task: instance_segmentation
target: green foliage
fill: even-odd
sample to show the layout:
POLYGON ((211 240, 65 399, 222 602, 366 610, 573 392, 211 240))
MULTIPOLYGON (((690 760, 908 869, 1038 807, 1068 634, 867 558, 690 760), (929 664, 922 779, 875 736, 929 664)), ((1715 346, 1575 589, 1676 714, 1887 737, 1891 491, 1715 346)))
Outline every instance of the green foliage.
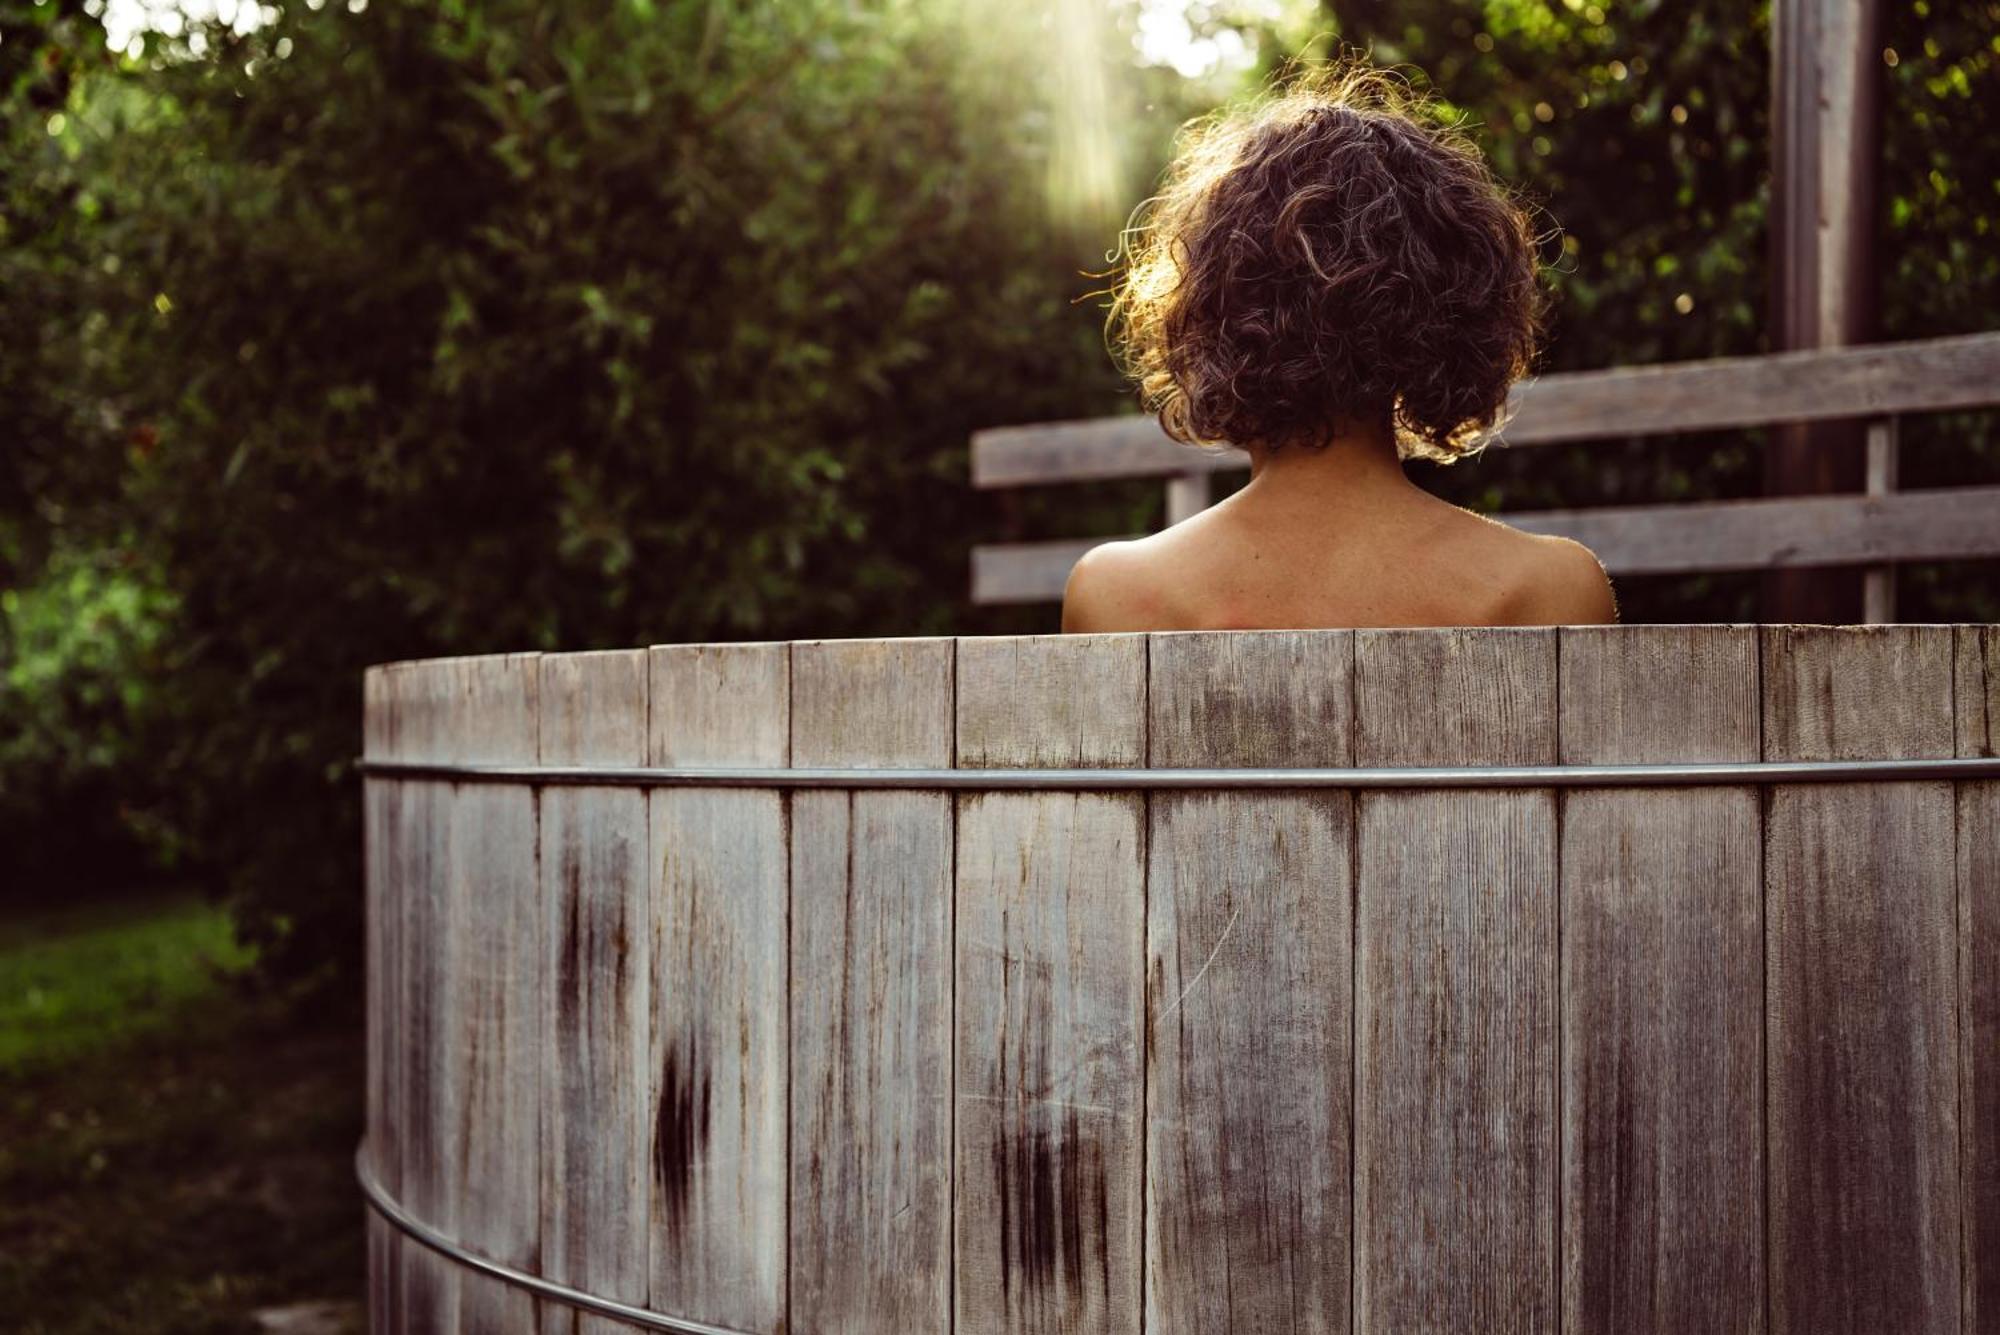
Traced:
POLYGON ((1039 187, 1045 144, 1020 93, 970 75, 977 45, 918 6, 810 0, 743 8, 705 3, 435 3, 293 9, 247 38, 206 30, 208 58, 160 60, 73 91, 60 134, 16 123, 45 175, 15 193, 63 216, 67 251, 90 259, 54 272, 53 333, 69 350, 50 450, 95 461, 27 488, 72 527, 94 512, 131 524, 175 606, 179 641, 157 707, 174 722, 175 819, 232 878, 246 933, 269 966, 290 976, 348 966, 356 949, 358 674, 368 662, 448 653, 742 637, 939 630, 956 623, 970 538, 987 521, 964 476, 964 441, 977 425, 1103 411, 1116 403, 1093 312, 1068 303, 1082 287, 1074 238, 1045 212, 1039 187))
MULTIPOLYGON (((1482 0, 1326 0, 1338 39, 1366 49, 1378 63, 1400 63, 1462 115, 1503 176, 1546 212, 1555 304, 1545 370, 1568 370, 1766 351, 1770 40, 1768 8, 1713 0, 1482 0)), ((1880 250, 1892 271, 1883 284, 1882 338, 1906 338, 1991 328, 2000 305, 2000 257, 1990 240, 2000 219, 2000 146, 1979 106, 2000 105, 1999 4, 1885 0, 1890 48, 1898 53, 1885 96, 1880 250)), ((1473 464, 1426 474, 1433 488, 1459 502, 1494 510, 1614 503, 1641 504, 1756 494, 1762 485, 1761 435, 1740 432, 1489 454, 1473 464)), ((1905 486, 1994 479, 2000 449, 1986 418, 1914 419, 1906 425, 1905 486)), ((1756 617, 1754 576, 1620 581, 1625 615, 1634 620, 1748 620, 1756 617)), ((1984 567, 1930 567, 1904 580, 1900 613, 1909 620, 2000 616, 2000 571, 1984 567)))
MULTIPOLYGON (((697 0, 292 2, 247 37, 206 27, 116 60, 80 0, 0 1, 0 402, 0 580, 8 605, 0 831, 75 827, 78 807, 114 814, 102 830, 196 853, 226 873, 247 938, 275 977, 341 978, 356 958, 358 680, 366 663, 437 654, 723 638, 1049 628, 1047 611, 972 616, 962 604, 967 548, 975 538, 1128 530, 1159 502, 1154 487, 982 498, 965 484, 965 439, 982 425, 1103 413, 1120 404, 1087 291, 1111 239, 1105 182, 1139 182, 1163 161, 1170 126, 1216 91, 1154 67, 1099 88, 1074 49, 1052 50, 1035 6, 803 0, 748 6, 697 0)), ((1547 216, 1557 288, 1550 370, 1760 351, 1763 328, 1769 38, 1763 9, 1705 0, 1329 0, 1332 35, 1432 86, 1547 216)), ((2000 294, 1993 236, 2000 160, 1979 108, 1996 104, 1995 0, 1954 7, 1895 0, 1884 172, 1885 336, 1987 327, 2000 294)), ((1736 435, 1507 453, 1433 475, 1446 495, 1488 509, 1707 498, 1756 490, 1759 442, 1736 435)), ((1638 620, 1751 616, 1751 578, 1627 582, 1626 612, 1638 620)), ((1991 479, 1991 427, 1956 419, 1911 426, 1907 481, 1991 479)), ((1906 615, 1995 615, 1992 577, 1930 567, 1906 583, 1906 615)), ((1096 36, 1114 68, 1134 17, 1119 5, 1096 36)))
POLYGON ((43 887, 63 894, 132 882, 184 852, 165 811, 166 790, 149 769, 164 751, 156 702, 176 606, 153 572, 117 548, 88 552, 58 551, 33 585, 0 590, 0 883, 19 888, 10 898, 43 887))

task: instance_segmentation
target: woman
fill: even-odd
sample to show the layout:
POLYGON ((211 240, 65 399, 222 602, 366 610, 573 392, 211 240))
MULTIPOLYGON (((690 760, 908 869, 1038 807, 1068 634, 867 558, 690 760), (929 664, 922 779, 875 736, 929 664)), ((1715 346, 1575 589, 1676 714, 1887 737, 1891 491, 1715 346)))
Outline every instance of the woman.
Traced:
POLYGON ((1481 447, 1533 355, 1541 298, 1530 226, 1473 149, 1386 75, 1353 71, 1307 78, 1252 108, 1199 123, 1178 154, 1114 292, 1110 329, 1124 364, 1169 435, 1186 443, 1231 442, 1251 455, 1250 483, 1214 507, 1147 539, 1098 546, 1073 569, 1062 621, 1067 631, 1604 623, 1616 620, 1614 597, 1601 565, 1586 548, 1564 539, 1529 535, 1437 500, 1405 478, 1402 459, 1458 460, 1481 447))

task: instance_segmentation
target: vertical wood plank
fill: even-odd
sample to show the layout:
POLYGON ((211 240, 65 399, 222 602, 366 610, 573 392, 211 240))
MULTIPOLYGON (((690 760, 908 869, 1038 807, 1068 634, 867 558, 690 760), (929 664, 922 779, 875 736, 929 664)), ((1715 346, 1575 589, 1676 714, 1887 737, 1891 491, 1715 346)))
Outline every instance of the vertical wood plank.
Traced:
MULTIPOLYGON (((1561 975, 1564 1328, 1572 1332, 1762 1332, 1764 1323, 1762 1060, 1763 960, 1760 799, 1757 787, 1571 789, 1561 799, 1561 975)), ((1567 628, 1561 631, 1561 758, 1566 765, 1756 761, 1761 753, 1757 631, 1752 626, 1567 628)))
MULTIPOLYGON (((1355 1282, 1356 1331, 1372 1335, 1479 1330, 1549 1331, 1556 1322, 1556 799, 1550 790, 1366 792, 1357 799, 1355 1282)), ((1384 766, 1553 763, 1557 752, 1557 633, 1535 629, 1356 632, 1356 764, 1384 766)))
MULTIPOLYGON (((786 1253, 788 836, 785 798, 776 790, 669 788, 649 793, 652 861, 651 1191, 650 1260, 652 1306, 663 1313, 760 1335, 781 1331, 785 1323, 786 1253)), ((657 646, 650 651, 651 765, 780 767, 789 764, 789 655, 784 644, 657 646)))
MULTIPOLYGON (((399 1024, 401 908, 400 862, 403 834, 399 819, 403 801, 398 780, 369 778, 364 784, 367 1145, 368 1165, 378 1183, 393 1196, 400 1196, 399 1100, 401 1053, 399 1024)), ((386 1334, 400 1329, 400 1234, 371 1209, 367 1214, 369 1329, 386 1334)), ((369 668, 364 675, 364 754, 372 760, 399 757, 398 698, 400 669, 392 665, 369 668)))
MULTIPOLYGON (((1772 1328, 1779 1335, 1894 1331, 1943 1334, 1960 1330, 1960 1227, 1953 796, 1949 783, 1775 785, 1769 796, 1766 839, 1768 1131, 1772 1328)), ((1766 759, 1809 760, 1943 756, 1953 744, 1950 628, 1768 627, 1762 632, 1766 759)))
MULTIPOLYGON (((950 1231, 951 883, 953 844, 951 798, 944 792, 799 791, 792 801, 791 1026, 791 1327, 795 1332, 943 1332, 949 1328, 950 1231)), ((947 638, 793 644, 792 764, 799 767, 942 768, 953 764, 954 643, 947 638)))
POLYGON ((1024 636, 961 639, 958 666, 958 754, 961 767, 1086 768, 1136 766, 1144 763, 1145 711, 1145 636, 1024 636))
MULTIPOLYGON (((987 793, 961 795, 957 805, 955 1083, 955 1329, 962 1335, 1138 1331, 1141 1321, 1144 897, 1144 799, 1132 793, 987 793)), ((1144 757, 1145 639, 1141 635, 960 640, 957 755, 960 767, 1133 765, 1144 757)))
MULTIPOLYGON (((450 1087, 452 1030, 447 1000, 453 946, 449 898, 453 786, 436 780, 402 780, 398 792, 400 838, 393 881, 398 900, 397 1097, 399 1184, 405 1209, 448 1235, 456 1235, 457 1198, 447 1177, 457 1116, 450 1087)), ((451 758, 452 703, 457 684, 455 659, 400 664, 395 679, 402 755, 412 759, 451 758)), ((398 1239, 399 1330, 412 1335, 456 1331, 459 1317, 458 1270, 407 1237, 398 1239)))
MULTIPOLYGON (((556 786, 540 791, 544 1061, 541 1067, 542 1207, 540 1274, 590 1293, 643 1307, 649 1288, 650 994, 651 868, 647 795, 637 788, 556 786)), ((637 766, 646 763, 648 655, 636 650, 546 656, 541 662, 540 760, 545 765, 637 766)), ((542 1335, 605 1335, 634 1328, 550 1301, 541 1304, 542 1335)))
MULTIPOLYGON (((538 1081, 541 1064, 540 882, 537 868, 535 792, 528 785, 458 784, 450 789, 449 870, 445 885, 446 947, 442 1011, 448 1138, 441 1147, 452 1212, 450 1233, 471 1252, 531 1272, 539 1261, 540 1190, 538 1081)), ((537 754, 539 670, 537 654, 452 659, 444 668, 449 692, 442 759, 460 763, 533 764, 537 754)), ((535 1303, 522 1289, 461 1269, 457 1323, 465 1331, 525 1331, 533 1328, 535 1303)))
MULTIPOLYGON (((1349 1328, 1353 797, 1348 792, 1160 792, 1149 799, 1146 1324, 1152 1333, 1237 1331, 1347 1332, 1349 1328)), ((1352 632, 1162 634, 1151 636, 1149 751, 1153 766, 1344 766, 1352 764, 1352 632)))
MULTIPOLYGON (((2000 1333, 2000 781, 1961 782, 1956 794, 1961 1108, 1960 1151, 1964 1217, 1962 1326, 1967 1335, 2000 1333)), ((1968 757, 2000 756, 2000 626, 1959 626, 1956 631, 1955 706, 1957 755, 1968 757)))

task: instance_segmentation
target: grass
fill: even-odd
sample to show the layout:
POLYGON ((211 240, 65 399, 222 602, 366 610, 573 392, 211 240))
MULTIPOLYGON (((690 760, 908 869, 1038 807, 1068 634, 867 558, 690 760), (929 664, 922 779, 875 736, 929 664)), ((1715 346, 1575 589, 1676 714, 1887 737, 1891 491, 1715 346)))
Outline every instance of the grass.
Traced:
POLYGON ((349 1160, 360 1131, 361 1048, 356 1033, 302 1030, 283 1009, 254 997, 236 976, 248 962, 219 911, 195 900, 144 901, 46 914, 0 926, 0 1327, 27 1335, 157 1332, 161 1335, 252 1331, 258 1307, 318 1299, 359 1300, 362 1283, 361 1207, 349 1160))
POLYGON ((156 902, 124 902, 42 914, 0 927, 0 1076, 16 1077, 35 1068, 70 1062, 160 1029, 193 1002, 216 994, 220 982, 250 964, 249 954, 235 942, 226 915, 197 898, 156 902))

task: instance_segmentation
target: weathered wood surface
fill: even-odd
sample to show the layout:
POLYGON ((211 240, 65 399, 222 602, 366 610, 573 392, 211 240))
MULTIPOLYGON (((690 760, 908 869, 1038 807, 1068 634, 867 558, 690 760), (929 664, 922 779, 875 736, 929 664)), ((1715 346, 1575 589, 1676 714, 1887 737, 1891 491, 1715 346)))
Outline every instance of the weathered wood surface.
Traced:
MULTIPOLYGON (((961 795, 957 805, 955 1091, 955 1329, 963 1335, 1112 1335, 1140 1330, 1143 1144, 1144 798, 1130 793, 994 793, 961 795)), ((958 761, 961 766, 1057 767, 1140 763, 1144 755, 1145 637, 959 641, 958 761)))
POLYGON ((2000 487, 1965 487, 1864 495, 1824 496, 1514 513, 1500 518, 1527 532, 1559 534, 1591 546, 1612 574, 1668 574, 1723 570, 1952 559, 2000 554, 2000 487))
POLYGON ((957 761, 961 767, 1089 768, 1138 766, 1145 762, 1146 638, 1141 635, 1081 637, 1035 636, 962 639, 958 642, 957 761))
MULTIPOLYGON (((446 996, 456 935, 450 912, 452 786, 441 782, 419 781, 401 785, 398 824, 401 836, 392 853, 401 934, 397 944, 398 997, 393 1023, 398 1031, 399 1187, 408 1208, 447 1235, 457 1235, 458 1208, 447 1148, 457 1123, 449 1080, 461 1035, 453 1031, 446 996)), ((460 659, 398 665, 392 679, 398 699, 399 749, 407 756, 450 756, 454 749, 451 709, 460 659)), ((459 1316, 459 1270, 406 1238, 398 1243, 400 1330, 416 1333, 455 1330, 459 1316)))
MULTIPOLYGON (((1525 531, 1570 537, 1592 548, 1613 575, 1664 574, 1780 567, 1950 559, 2000 554, 2000 487, 1965 487, 1892 493, 1690 503, 1649 507, 1616 507, 1503 514, 1495 517, 1525 531)), ((972 598, 981 605, 1059 600, 1072 566, 1089 550, 1113 538, 977 545, 972 550, 972 598)))
MULTIPOLYGON (((953 814, 945 792, 800 791, 791 797, 791 1327, 798 1332, 945 1332, 950 1325, 953 814)), ((798 767, 949 768, 953 762, 954 643, 947 638, 797 644, 793 648, 793 764, 798 767)))
MULTIPOLYGON (((1363 1335, 1553 1328, 1557 1314, 1556 798, 1550 789, 1428 792, 1365 791, 1357 799, 1354 1328, 1363 1335)), ((1553 763, 1557 754, 1556 633, 1536 630, 1362 631, 1355 638, 1356 764, 1366 766, 1553 763)))
MULTIPOLYGON (((1764 1325, 1762 1064, 1763 958, 1760 797, 1755 786, 1572 790, 1561 798, 1561 877, 1563 1329, 1578 1332, 1762 1332, 1764 1325)), ((1565 765, 1755 761, 1761 752, 1757 630, 1747 627, 1588 628, 1561 634, 1560 756, 1565 765)))
MULTIPOLYGON (((1962 1299, 1964 1331, 1983 1335, 2000 1330, 2000 781, 1965 782, 1957 788, 1957 890, 1958 898, 1961 1127, 1960 1144, 1964 1230, 1962 1299)), ((1955 705, 1957 755, 1969 757, 2000 757, 2000 627, 1962 626, 1956 629, 1955 705)))
MULTIPOLYGON (((370 1172, 415 1215, 480 1256, 729 1331, 1163 1332, 1225 1330, 1986 1331, 2000 1301, 2000 781, 1546 791, 922 792, 529 786, 376 778, 366 788, 370 1172)), ((1753 758, 1810 759, 1994 754, 2000 717, 1995 628, 1644 627, 1473 631, 1256 632, 720 646, 397 665, 368 674, 367 755, 522 764, 1025 767, 1607 764, 1753 758)), ((384 1331, 621 1329, 456 1266, 372 1222, 370 1318, 384 1331)))
MULTIPOLYGON (((401 943, 406 934, 401 917, 402 895, 407 887, 400 866, 404 785, 372 781, 364 787, 364 926, 366 949, 366 1080, 367 1163, 376 1181, 392 1195, 401 1198, 399 1138, 403 1121, 400 1094, 401 1040, 401 943)), ((364 755, 371 759, 404 759, 400 712, 401 667, 395 665, 370 668, 364 676, 364 755)), ((380 1333, 398 1328, 401 1236, 372 1210, 368 1215, 369 1328, 380 1333)))
MULTIPOLYGON (((458 785, 451 790, 448 974, 442 997, 449 1020, 449 1138, 437 1148, 453 1186, 457 1240, 474 1252, 513 1267, 527 1269, 539 1263, 539 1074, 542 1067, 540 939, 541 913, 535 825, 536 794, 526 785, 458 785)), ((470 763, 534 764, 538 753, 539 655, 521 654, 460 659, 452 665, 448 760, 470 763)), ((470 1273, 460 1276, 460 1325, 466 1330, 528 1330, 535 1324, 534 1301, 517 1287, 470 1273)))
MULTIPOLYGON (((649 794, 653 881, 651 1291, 654 1310, 757 1335, 784 1329, 787 1262, 787 838, 785 797, 773 790, 672 788, 649 794)), ((789 764, 789 651, 785 644, 660 646, 650 650, 651 765, 781 766, 789 764)))
MULTIPOLYGON (((1881 416, 2000 404, 2000 332, 1906 342, 1544 376, 1517 386, 1499 445, 1528 445, 1757 426, 1783 422, 1881 416)), ((1131 416, 993 428, 973 435, 973 485, 994 488, 1127 477, 1163 477, 1192 472, 1247 468, 1247 457, 1237 450, 1195 450, 1172 441, 1151 416, 1131 416)))
MULTIPOLYGON (((1157 793, 1149 801, 1146 1331, 1155 1333, 1229 1331, 1345 1332, 1349 1331, 1352 862, 1353 797, 1346 792, 1157 793)), ((1353 763, 1352 632, 1151 636, 1149 751, 1153 766, 1344 766, 1353 763)))
MULTIPOLYGON (((1949 783, 1775 785, 1768 797, 1766 840, 1769 1226, 1772 1328, 1775 1334, 1960 1331, 1962 1223, 1958 1102, 1957 889, 1948 850, 1954 845, 1953 793, 1949 783)), ((1952 631, 1948 628, 1770 628, 1762 650, 1766 759, 1811 760, 1946 755, 1952 746, 1952 631)))
MULTIPOLYGON (((541 1275, 584 1291, 643 1307, 649 1291, 650 1005, 651 862, 647 794, 632 788, 558 786, 541 789, 541 1068, 541 1275)), ((648 656, 643 650, 547 656, 541 663, 540 760, 545 765, 643 766, 647 760, 648 656)), ((601 1335, 633 1328, 550 1301, 541 1305, 542 1335, 601 1335)))

